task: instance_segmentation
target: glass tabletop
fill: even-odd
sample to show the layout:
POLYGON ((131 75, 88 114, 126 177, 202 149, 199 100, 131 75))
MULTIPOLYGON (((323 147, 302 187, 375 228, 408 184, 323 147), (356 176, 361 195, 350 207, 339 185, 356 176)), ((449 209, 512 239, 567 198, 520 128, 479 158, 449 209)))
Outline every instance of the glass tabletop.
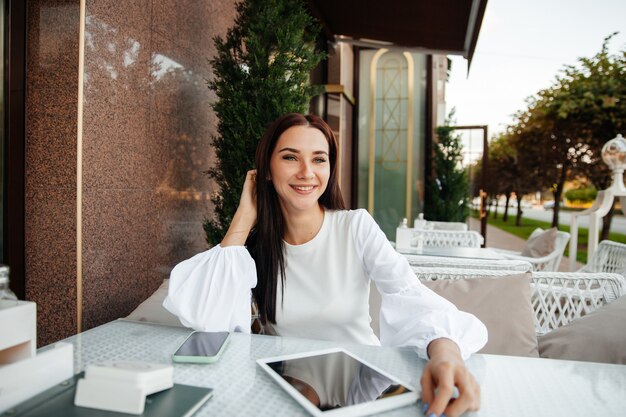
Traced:
MULTIPOLYGON (((312 351, 340 346, 409 385, 419 386, 419 379, 425 362, 418 358, 412 348, 396 348, 341 344, 325 341, 234 333, 218 362, 206 365, 190 364, 174 364, 174 379, 176 383, 214 388, 214 397, 194 415, 199 416, 240 416, 244 415, 267 416, 303 416, 308 414, 273 381, 256 363, 256 359, 286 354, 312 351)), ((623 416, 626 409, 626 365, 616 365, 477 354, 467 360, 467 365, 482 386, 482 406, 480 412, 464 414, 468 416, 585 416, 623 416)), ((74 372, 79 373, 88 364, 122 359, 171 364, 171 355, 190 333, 189 329, 118 320, 90 330, 64 340, 74 345, 74 372)), ((389 416, 423 416, 417 406, 411 405, 384 413, 389 416)))

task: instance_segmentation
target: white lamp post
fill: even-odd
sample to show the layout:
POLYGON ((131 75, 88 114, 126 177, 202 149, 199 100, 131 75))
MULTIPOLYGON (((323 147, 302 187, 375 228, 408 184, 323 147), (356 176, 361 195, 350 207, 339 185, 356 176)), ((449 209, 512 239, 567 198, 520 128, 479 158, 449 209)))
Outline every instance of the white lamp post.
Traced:
POLYGON ((578 228, 578 216, 589 215, 588 260, 591 258, 597 247, 599 238, 600 221, 610 210, 616 197, 619 198, 622 211, 626 215, 626 188, 624 185, 623 173, 626 168, 626 141, 620 133, 616 137, 608 141, 602 148, 602 158, 612 171, 613 179, 611 186, 605 190, 599 192, 596 199, 590 208, 580 212, 572 214, 570 228, 571 237, 570 244, 570 270, 574 271, 576 263, 578 228))

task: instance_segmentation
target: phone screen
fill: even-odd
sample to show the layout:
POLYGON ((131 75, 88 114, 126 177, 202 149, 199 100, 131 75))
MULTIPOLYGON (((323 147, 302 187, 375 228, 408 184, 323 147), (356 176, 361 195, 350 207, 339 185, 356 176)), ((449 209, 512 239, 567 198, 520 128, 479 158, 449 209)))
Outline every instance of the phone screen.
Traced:
POLYGON ((173 355, 178 356, 202 356, 211 357, 217 355, 229 334, 228 332, 193 332, 173 355))

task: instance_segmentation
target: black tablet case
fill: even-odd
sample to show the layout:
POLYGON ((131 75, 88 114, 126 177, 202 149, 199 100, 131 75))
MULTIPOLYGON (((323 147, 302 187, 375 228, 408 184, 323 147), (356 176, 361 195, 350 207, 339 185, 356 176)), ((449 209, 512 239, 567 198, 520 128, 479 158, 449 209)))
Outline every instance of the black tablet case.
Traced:
MULTIPOLYGON (((68 380, 47 390, 4 412, 0 416, 25 417, 138 417, 134 414, 121 413, 75 406, 74 401, 77 381, 83 377, 85 373, 81 373, 68 380)), ((172 388, 147 396, 144 412, 141 416, 150 417, 185 417, 190 416, 202 406, 212 395, 212 389, 178 384, 174 384, 172 388)))

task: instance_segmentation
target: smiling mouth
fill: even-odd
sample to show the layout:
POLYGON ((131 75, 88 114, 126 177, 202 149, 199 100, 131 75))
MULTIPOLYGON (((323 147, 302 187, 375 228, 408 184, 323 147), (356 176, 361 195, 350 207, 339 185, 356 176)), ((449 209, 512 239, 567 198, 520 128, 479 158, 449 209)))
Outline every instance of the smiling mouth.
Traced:
POLYGON ((295 190, 299 192, 309 192, 318 186, 313 185, 303 186, 290 185, 295 190))

